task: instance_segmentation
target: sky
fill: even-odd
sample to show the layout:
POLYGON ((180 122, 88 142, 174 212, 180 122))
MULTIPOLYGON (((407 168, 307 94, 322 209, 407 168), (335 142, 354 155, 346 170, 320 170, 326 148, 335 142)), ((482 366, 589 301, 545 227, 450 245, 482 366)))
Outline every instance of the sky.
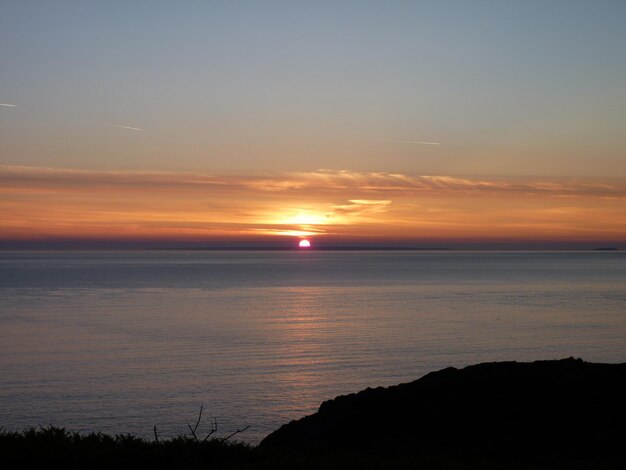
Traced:
POLYGON ((0 248, 28 243, 78 245, 89 241, 114 244, 289 244, 304 236, 322 244, 408 244, 412 246, 593 246, 604 243, 626 244, 626 1, 322 1, 318 2, 238 1, 1 1, 0 10, 0 248))

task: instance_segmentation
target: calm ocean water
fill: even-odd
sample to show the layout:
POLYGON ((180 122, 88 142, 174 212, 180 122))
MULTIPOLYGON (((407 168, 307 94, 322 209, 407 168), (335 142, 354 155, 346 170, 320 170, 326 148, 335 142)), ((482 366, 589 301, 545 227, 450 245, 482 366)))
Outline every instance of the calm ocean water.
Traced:
POLYGON ((626 253, 614 252, 234 252, 0 253, 0 426, 9 429, 51 424, 79 431, 129 432, 150 436, 155 423, 163 435, 183 434, 204 404, 207 429, 212 416, 217 417, 220 436, 250 424, 242 439, 255 442, 285 422, 315 411, 321 401, 370 386, 389 385, 413 380, 428 372, 448 366, 459 367, 482 361, 529 360, 575 356, 591 361, 626 362, 626 253))

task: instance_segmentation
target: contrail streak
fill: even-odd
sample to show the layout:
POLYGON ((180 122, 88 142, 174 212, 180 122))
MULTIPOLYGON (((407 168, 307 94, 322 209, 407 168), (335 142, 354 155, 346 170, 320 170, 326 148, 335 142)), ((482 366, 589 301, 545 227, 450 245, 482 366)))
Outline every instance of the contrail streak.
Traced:
POLYGON ((144 129, 128 126, 110 123, 107 123, 108 126, 110 126, 123 129, 131 130, 141 132, 145 131, 144 130, 144 129))
POLYGON ((12 104, 4 103, 0 103, 0 106, 5 107, 13 108, 17 108, 19 106, 12 104))
POLYGON ((415 144, 426 145, 441 145, 441 143, 437 142, 424 141, 404 140, 391 140, 386 142, 395 143, 415 144))

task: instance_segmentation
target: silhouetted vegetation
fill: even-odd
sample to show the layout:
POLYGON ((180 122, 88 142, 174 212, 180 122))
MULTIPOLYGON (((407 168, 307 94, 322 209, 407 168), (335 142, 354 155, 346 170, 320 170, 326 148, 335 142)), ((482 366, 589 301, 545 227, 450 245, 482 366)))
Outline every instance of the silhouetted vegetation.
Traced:
POLYGON ((60 428, 48 427, 37 429, 31 429, 21 432, 4 432, 0 434, 0 467, 5 468, 17 468, 120 469, 141 468, 162 469, 213 468, 246 468, 255 461, 254 449, 246 444, 218 439, 199 441, 191 437, 183 436, 172 439, 162 439, 158 442, 127 434, 112 436, 100 433, 84 434, 73 433, 60 428))
POLYGON ((626 468, 626 403, 626 365, 590 364, 576 359, 528 363, 502 363, 482 364, 461 369, 448 368, 428 375, 412 383, 386 388, 370 389, 323 403, 317 413, 286 425, 266 438, 258 447, 232 440, 242 429, 223 438, 213 437, 217 427, 214 421, 207 436, 196 433, 203 413, 201 409, 195 426, 189 425, 190 435, 169 439, 160 438, 155 427, 153 440, 130 435, 80 434, 52 427, 15 432, 0 432, 0 468, 41 469, 280 469, 435 469, 439 470, 500 469, 591 469, 602 470, 626 468))

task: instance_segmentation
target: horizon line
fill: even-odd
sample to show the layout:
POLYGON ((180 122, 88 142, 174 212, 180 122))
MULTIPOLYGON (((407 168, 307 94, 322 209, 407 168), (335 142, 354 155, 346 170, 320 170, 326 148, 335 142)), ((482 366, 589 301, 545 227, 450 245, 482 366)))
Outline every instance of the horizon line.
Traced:
POLYGON ((232 245, 168 246, 164 245, 160 246, 121 244, 98 245, 94 244, 56 244, 38 244, 3 246, 0 242, 0 252, 47 251, 140 251, 144 252, 187 251, 324 251, 598 251, 613 252, 626 250, 626 244, 590 244, 586 247, 582 244, 549 243, 537 244, 516 244, 512 243, 470 244, 455 246, 384 245, 321 245, 302 248, 295 245, 232 245))

